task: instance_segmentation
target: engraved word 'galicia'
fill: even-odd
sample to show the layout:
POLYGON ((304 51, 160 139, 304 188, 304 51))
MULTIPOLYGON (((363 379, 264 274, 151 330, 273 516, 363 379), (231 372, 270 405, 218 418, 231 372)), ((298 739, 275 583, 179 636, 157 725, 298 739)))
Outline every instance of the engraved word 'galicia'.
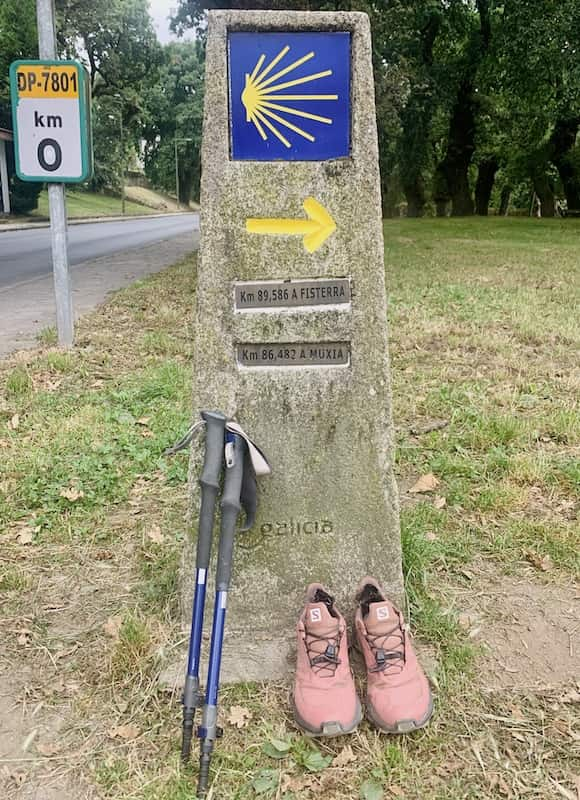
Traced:
POLYGON ((326 534, 330 534, 334 532, 334 526, 332 521, 328 520, 317 520, 297 521, 292 519, 284 522, 273 522, 263 523, 260 528, 260 533, 265 536, 274 535, 299 535, 303 533, 307 535, 326 534))

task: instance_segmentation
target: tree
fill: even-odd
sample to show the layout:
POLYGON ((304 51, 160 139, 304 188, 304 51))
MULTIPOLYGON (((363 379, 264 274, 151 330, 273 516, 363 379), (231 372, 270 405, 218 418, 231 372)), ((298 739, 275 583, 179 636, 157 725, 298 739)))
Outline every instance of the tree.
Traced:
POLYGON ((501 23, 497 31, 494 55, 497 81, 503 93, 509 100, 512 113, 511 137, 515 162, 525 167, 542 202, 542 214, 546 216, 555 213, 553 167, 557 170, 571 213, 580 213, 580 159, 577 141, 580 122, 580 4, 575 0, 510 0, 502 8, 501 23))
POLYGON ((204 56, 202 42, 169 43, 163 50, 163 61, 158 77, 146 90, 146 110, 143 134, 146 142, 145 157, 145 170, 153 184, 167 191, 172 191, 175 186, 175 145, 177 150, 179 177, 179 201, 187 205, 193 197, 199 196, 201 134, 202 136, 204 56))
MULTIPOLYGON (((0 127, 12 129, 9 77, 9 67, 12 62, 19 59, 38 58, 38 52, 35 5, 34 0, 2 0, 0 7, 0 127)), ((43 184, 39 183, 21 181, 16 175, 12 148, 8 146, 8 170, 12 209, 15 214, 25 214, 35 209, 43 184)))
POLYGON ((66 56, 80 60, 88 68, 93 98, 94 175, 90 188, 99 191, 107 189, 119 190, 125 166, 137 150, 145 118, 147 87, 153 85, 158 75, 162 53, 151 19, 147 0, 98 0, 88 3, 84 0, 57 0, 59 41, 66 56), (122 126, 125 141, 119 138, 122 126))
POLYGON ((383 183, 392 183, 391 172, 396 176, 407 200, 407 212, 409 216, 423 216, 426 200, 426 190, 433 159, 431 143, 431 131, 433 115, 436 108, 438 91, 433 66, 433 49, 441 28, 442 4, 437 0, 391 0, 391 2, 369 3, 366 9, 369 14, 373 31, 374 67, 377 102, 377 121, 381 154, 381 171, 383 183), (391 156, 387 159, 385 147, 391 156))

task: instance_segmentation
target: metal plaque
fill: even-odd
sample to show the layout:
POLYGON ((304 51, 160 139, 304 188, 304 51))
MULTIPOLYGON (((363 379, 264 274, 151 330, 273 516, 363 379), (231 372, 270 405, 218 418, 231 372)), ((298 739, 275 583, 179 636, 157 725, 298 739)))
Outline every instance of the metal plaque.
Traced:
POLYGON ((236 345, 236 358, 238 366, 245 368, 266 367, 298 367, 321 366, 348 366, 350 362, 350 342, 303 342, 301 343, 264 343, 240 344, 236 345))
POLYGON ((350 279, 346 278, 326 279, 283 281, 242 282, 235 284, 234 301, 236 311, 288 308, 328 305, 342 305, 349 304, 351 299, 351 290, 350 279))

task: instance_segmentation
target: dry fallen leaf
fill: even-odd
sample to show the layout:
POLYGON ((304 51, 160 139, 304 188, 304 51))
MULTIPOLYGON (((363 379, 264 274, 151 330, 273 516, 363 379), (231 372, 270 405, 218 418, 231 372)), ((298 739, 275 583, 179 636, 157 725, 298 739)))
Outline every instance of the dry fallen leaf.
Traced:
POLYGON ((458 615, 458 622, 461 627, 465 629, 471 628, 473 624, 477 622, 477 617, 471 614, 463 612, 458 615))
POLYGON ((158 544, 162 544, 165 540, 165 538, 161 531, 160 527, 158 525, 154 525, 146 534, 148 539, 154 543, 158 544))
POLYGON ((95 560, 99 561, 103 561, 112 560, 114 557, 114 553, 110 550, 100 550, 95 553, 95 560))
POLYGON ((32 631, 28 629, 23 629, 17 633, 19 633, 17 640, 18 646, 26 646, 31 643, 32 637, 32 631))
POLYGON ((50 742, 39 742, 36 746, 36 750, 42 755, 47 756, 51 756, 55 755, 59 753, 61 748, 58 744, 50 742))
POLYGON ((15 413, 11 418, 9 422, 9 427, 14 430, 18 429, 20 422, 20 417, 18 413, 15 413))
POLYGON ((284 774, 282 778, 280 790, 283 794, 287 792, 297 793, 307 789, 310 789, 317 785, 317 780, 312 776, 295 776, 284 774))
POLYGON ((356 756, 353 752, 351 745, 346 745, 341 751, 334 759, 332 763, 332 767, 343 767, 347 765, 352 762, 357 760, 356 756))
POLYGON ((560 702, 564 704, 575 703, 580 703, 580 691, 572 690, 566 693, 560 698, 560 702))
POLYGON ((13 771, 9 773, 9 778, 18 786, 22 785, 26 778, 26 773, 19 771, 13 771))
POLYGON ((136 424, 144 426, 148 425, 150 421, 150 418, 144 416, 137 419, 136 424))
POLYGON ((525 552, 526 558, 533 566, 542 571, 550 571, 553 567, 553 563, 551 558, 549 554, 544 555, 543 557, 533 551, 529 550, 525 552))
POLYGON ((446 499, 445 497, 436 495, 434 499, 433 504, 436 509, 441 509, 445 507, 446 505, 446 499))
POLYGON ((73 486, 69 486, 60 490, 60 496, 70 501, 70 502, 74 502, 84 497, 84 491, 80 490, 73 486))
POLYGON ((565 736, 569 736, 571 731, 569 723, 562 719, 555 719, 552 723, 553 727, 561 734, 565 736))
POLYGON ((510 712, 512 717, 517 720, 521 721, 525 720, 525 718, 520 707, 515 705, 510 707, 510 712))
POLYGON ((34 530, 27 527, 20 530, 15 537, 18 544, 24 545, 31 544, 34 539, 34 530))
POLYGON ((112 728, 107 731, 107 735, 112 739, 118 738, 127 741, 137 738, 140 732, 139 728, 133 724, 129 724, 125 725, 122 725, 112 728))
POLYGON ((240 706, 232 706, 229 710, 227 721, 231 725, 241 729, 247 726, 253 715, 247 708, 240 706))
POLYGON ((440 482, 433 473, 427 473, 419 478, 413 486, 409 489, 409 493, 426 493, 434 490, 439 486, 440 482))
POLYGON ((114 617, 109 617, 102 627, 105 634, 113 639, 117 639, 119 635, 120 629, 122 625, 122 618, 118 616, 114 617))

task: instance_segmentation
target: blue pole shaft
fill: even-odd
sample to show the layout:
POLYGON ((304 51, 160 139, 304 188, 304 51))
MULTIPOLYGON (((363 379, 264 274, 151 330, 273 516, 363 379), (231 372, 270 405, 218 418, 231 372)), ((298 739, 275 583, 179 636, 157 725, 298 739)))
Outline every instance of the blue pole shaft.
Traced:
POLYGON ((187 674, 191 677, 199 678, 199 669, 202 635, 203 619, 204 613, 206 593, 207 569, 199 567, 196 571, 196 580, 193 609, 188 659, 187 674))
POLYGON ((217 704, 228 591, 231 577, 236 520, 241 507, 240 501, 244 467, 245 445, 242 438, 236 434, 226 433, 226 470, 221 505, 221 525, 216 578, 216 593, 205 704, 203 710, 202 724, 198 732, 200 739, 200 766, 197 793, 198 798, 205 798, 208 790, 210 763, 215 740, 220 734, 217 723, 217 704))
POLYGON ((181 757, 185 764, 189 759, 194 725, 195 709, 201 705, 199 677, 199 666, 206 591, 207 570, 209 565, 216 504, 223 458, 226 418, 222 413, 203 411, 202 417, 206 424, 206 446, 203 469, 200 477, 201 497, 196 559, 195 587, 187 669, 183 697, 183 724, 181 757))
POLYGON ((206 704, 211 707, 217 707, 217 699, 219 688, 220 671, 225 623, 228 591, 217 591, 216 596, 210 653, 210 659, 208 673, 208 680, 206 690, 206 704))

